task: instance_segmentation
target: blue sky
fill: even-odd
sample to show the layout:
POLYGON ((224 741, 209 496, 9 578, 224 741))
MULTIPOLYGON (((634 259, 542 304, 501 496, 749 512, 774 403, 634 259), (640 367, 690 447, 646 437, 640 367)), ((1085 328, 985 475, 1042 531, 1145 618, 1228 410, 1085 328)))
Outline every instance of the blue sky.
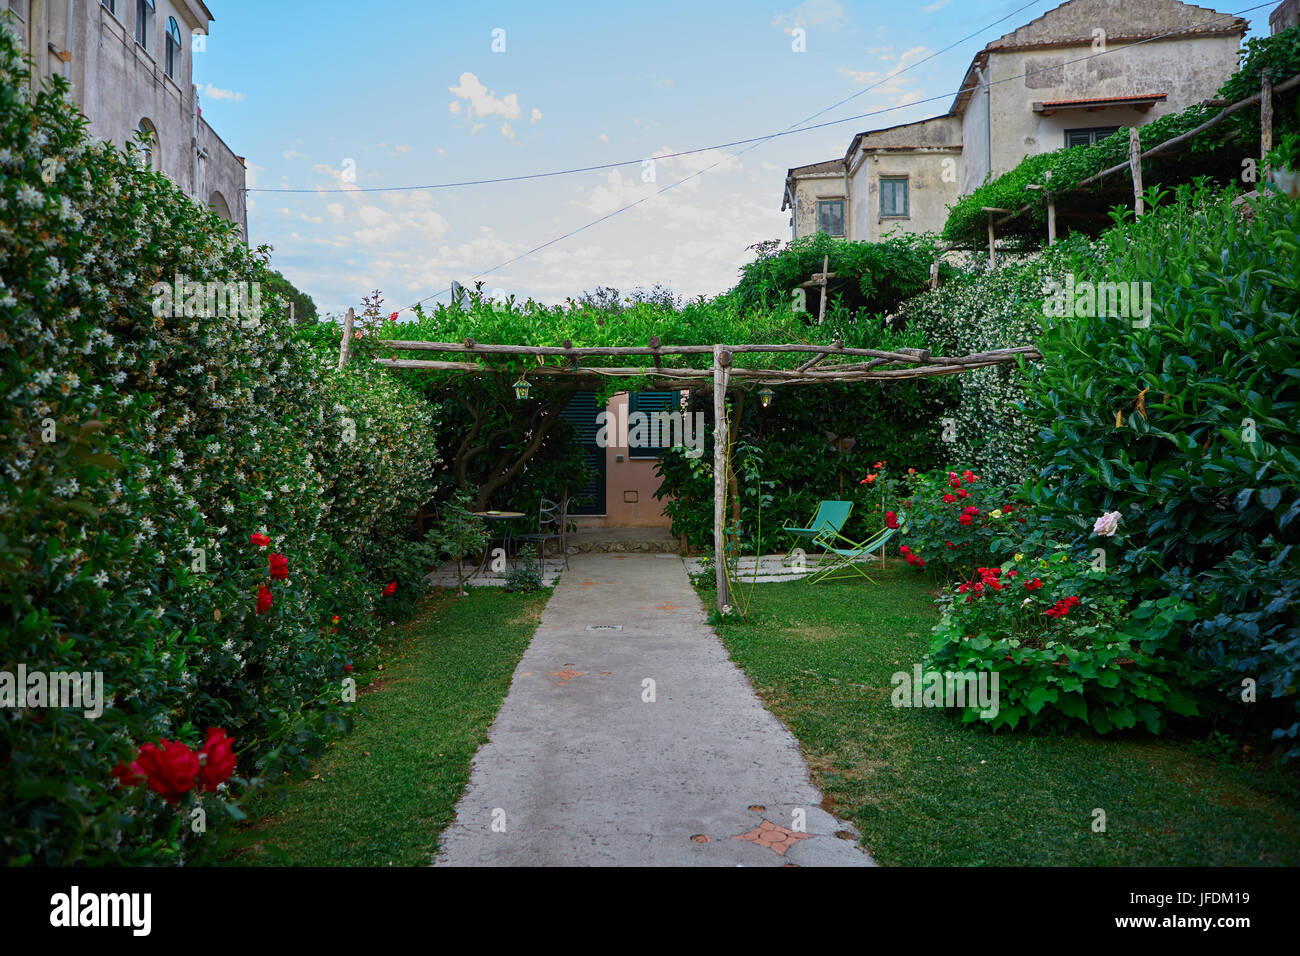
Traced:
POLYGON ((923 65, 901 70, 1023 6, 1026 0, 916 0, 914 6, 895 2, 658 2, 644 5, 601 2, 387 2, 210 0, 215 19, 205 52, 196 54, 195 74, 205 117, 249 166, 249 186, 345 190, 337 193, 250 193, 249 241, 274 246, 273 263, 327 311, 341 311, 377 287, 394 310, 441 291, 455 279, 467 284, 492 267, 710 165, 711 171, 556 245, 483 277, 487 288, 554 302, 602 284, 627 289, 664 282, 683 295, 714 294, 733 284, 753 242, 789 238, 788 213, 779 211, 786 168, 842 155, 853 133, 944 113, 976 49, 1059 4, 1044 0, 923 65), (881 84, 819 118, 818 122, 893 108, 882 115, 772 140, 735 157, 743 147, 655 161, 653 183, 642 182, 646 157, 777 132, 875 83, 881 84), (626 160, 636 165, 517 183, 397 193, 361 193, 354 188, 432 183, 515 175, 626 160), (792 50, 794 28, 806 31, 806 52, 792 50), (504 30, 504 52, 493 52, 494 30, 504 30))

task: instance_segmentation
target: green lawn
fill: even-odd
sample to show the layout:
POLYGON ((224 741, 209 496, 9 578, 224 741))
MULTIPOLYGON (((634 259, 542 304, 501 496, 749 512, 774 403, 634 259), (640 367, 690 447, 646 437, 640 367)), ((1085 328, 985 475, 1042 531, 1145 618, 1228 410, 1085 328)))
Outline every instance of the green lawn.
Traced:
POLYGON ((550 590, 527 595, 506 593, 496 588, 472 588, 467 598, 435 597, 411 620, 398 628, 404 647, 359 697, 360 715, 352 732, 332 743, 324 756, 313 764, 311 778, 290 785, 282 796, 264 801, 258 824, 237 834, 230 842, 230 863, 313 865, 421 865, 430 863, 438 850, 438 836, 453 821, 455 805, 468 781, 471 762, 507 692, 513 671, 532 637, 550 590))
POLYGON ((1085 733, 1022 732, 993 734, 961 723, 943 710, 893 708, 890 675, 921 661, 936 614, 927 580, 899 563, 873 573, 878 582, 759 584, 748 624, 728 623, 720 629, 730 652, 770 708, 799 738, 830 811, 857 825, 870 852, 885 865, 1247 865, 1300 863, 1300 803, 1294 774, 1254 768, 1241 759, 1216 756, 1204 742, 1136 734, 1097 736, 1085 733), (1106 832, 1092 832, 1093 809, 1106 811, 1106 832))

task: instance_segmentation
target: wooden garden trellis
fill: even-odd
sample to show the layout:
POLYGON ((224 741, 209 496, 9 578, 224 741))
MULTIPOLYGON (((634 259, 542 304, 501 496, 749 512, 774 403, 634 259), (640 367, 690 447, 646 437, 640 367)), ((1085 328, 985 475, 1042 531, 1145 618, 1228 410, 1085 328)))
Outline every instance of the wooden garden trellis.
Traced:
MULTIPOLYGON (((655 336, 644 346, 576 347, 568 340, 561 346, 537 346, 485 344, 468 339, 461 343, 387 339, 375 341, 382 349, 437 352, 481 358, 535 357, 565 359, 567 365, 539 365, 526 369, 524 375, 563 378, 633 377, 662 388, 704 387, 712 389, 714 417, 714 538, 718 608, 723 608, 730 600, 725 561, 725 515, 729 430, 726 426, 725 396, 732 379, 742 380, 747 386, 813 384, 833 382, 886 381, 943 376, 1022 360, 1038 360, 1043 357, 1035 346, 1023 346, 952 357, 934 355, 926 349, 881 350, 845 347, 840 339, 829 345, 798 344, 664 345, 655 336), (793 354, 812 356, 791 369, 737 367, 736 354, 793 354), (585 358, 649 357, 651 364, 643 366, 610 366, 582 365, 585 358), (710 368, 666 366, 664 359, 677 356, 710 356, 710 368)), ((494 372, 494 367, 481 361, 374 358, 373 363, 390 368, 480 374, 494 372)), ((356 314, 350 308, 344 323, 338 366, 341 371, 349 358, 356 314)))
MULTIPOLYGON (((1156 144, 1142 151, 1137 127, 1130 128, 1130 142, 1129 155, 1124 161, 1081 180, 1072 187, 1073 192, 1101 182, 1108 176, 1128 169, 1132 177, 1135 215, 1140 217, 1144 211, 1142 161, 1162 153, 1212 128, 1233 114, 1256 104, 1260 106, 1260 165, 1272 148, 1273 98, 1300 86, 1300 73, 1275 85, 1266 69, 1262 75, 1260 92, 1238 101, 1208 100, 1204 105, 1222 107, 1222 111, 1189 131, 1156 144)), ((996 230, 1034 208, 1039 203, 1031 201, 1014 210, 984 206, 981 211, 988 215, 988 243, 990 266, 996 266, 996 230)), ((1049 170, 1045 182, 1027 184, 1025 188, 1031 191, 1041 191, 1046 197, 1048 245, 1054 244, 1057 238, 1056 205, 1057 194, 1052 192, 1049 170)), ((940 250, 940 254, 958 249, 958 243, 950 243, 940 250)))

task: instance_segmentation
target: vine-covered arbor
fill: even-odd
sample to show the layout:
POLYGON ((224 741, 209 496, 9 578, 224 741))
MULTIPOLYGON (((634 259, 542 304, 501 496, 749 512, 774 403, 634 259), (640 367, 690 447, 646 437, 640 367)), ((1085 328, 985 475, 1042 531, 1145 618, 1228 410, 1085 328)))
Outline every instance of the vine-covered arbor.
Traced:
MULTIPOLYGON (((485 375, 496 370, 490 360, 533 359, 539 364, 521 371, 521 380, 528 377, 593 380, 627 378, 662 388, 703 388, 712 390, 714 418, 714 546, 717 556, 725 553, 726 478, 729 428, 717 426, 727 421, 725 401, 728 387, 768 388, 774 385, 804 385, 843 382, 906 380, 956 374, 979 368, 1042 358, 1036 347, 1029 345, 959 356, 940 356, 919 348, 876 349, 845 347, 840 339, 828 344, 765 344, 665 345, 654 336, 643 346, 576 347, 570 340, 556 347, 480 343, 470 338, 462 342, 380 339, 373 343, 382 350, 436 353, 454 358, 372 358, 373 363, 390 368, 485 375), (773 367, 772 358, 801 358, 792 368, 773 367)), ((338 367, 341 371, 350 357, 355 313, 350 309, 343 328, 338 367)), ((719 609, 729 603, 725 561, 716 561, 717 600, 719 609)))

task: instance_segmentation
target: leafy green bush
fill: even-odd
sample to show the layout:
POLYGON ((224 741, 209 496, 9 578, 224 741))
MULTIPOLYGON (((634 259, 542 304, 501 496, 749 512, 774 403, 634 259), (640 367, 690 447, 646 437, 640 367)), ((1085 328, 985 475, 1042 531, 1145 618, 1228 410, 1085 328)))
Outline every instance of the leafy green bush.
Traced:
POLYGON ((947 579, 969 578, 978 566, 991 563, 995 557, 994 541, 1007 531, 1008 525, 1025 523, 1026 519, 1014 503, 1011 491, 986 481, 968 468, 960 471, 938 471, 915 475, 899 504, 895 519, 901 530, 897 548, 911 566, 947 579))
POLYGON ((1192 715, 1196 710, 1171 662, 1182 627, 1193 615, 1176 597, 1144 602, 1130 614, 1122 583, 1063 552, 1035 560, 1008 561, 999 567, 985 567, 946 595, 944 614, 935 628, 927 666, 940 671, 997 673, 998 712, 982 718, 979 706, 966 705, 961 716, 965 723, 984 721, 990 728, 1083 723, 1100 733, 1135 727, 1139 722, 1153 733, 1163 729, 1169 713, 1192 715))
POLYGON ((89 138, 60 77, 30 97, 19 44, 7 29, 0 31, 0 378, 7 399, 0 459, 0 586, 5 598, 2 670, 99 672, 109 701, 98 720, 59 707, 0 709, 0 834, 7 862, 47 864, 178 863, 205 859, 221 821, 239 817, 250 777, 275 778, 319 748, 322 731, 347 723, 340 690, 350 661, 372 649, 384 595, 373 544, 398 532, 399 516, 423 501, 431 447, 417 437, 434 425, 427 408, 365 378, 322 376, 328 362, 297 337, 271 287, 265 250, 250 251, 232 226, 133 159, 89 138), (181 757, 202 743, 208 726, 222 728, 233 738, 239 771, 216 791, 189 789, 175 805, 147 788, 121 785, 109 772, 163 737, 178 745, 181 757), (357 420, 354 445, 341 436, 338 404, 357 420), (208 833, 193 832, 191 810, 207 810, 208 833), (226 283, 246 289, 237 308, 226 283))
MULTIPOLYGON (((758 244, 756 259, 742 267, 742 278, 728 295, 742 310, 789 311, 793 308, 792 291, 815 273, 822 273, 824 261, 829 260, 829 270, 837 275, 835 281, 849 280, 846 290, 841 293, 853 311, 869 314, 890 312, 899 301, 919 289, 929 277, 930 266, 938 254, 937 241, 930 235, 899 235, 876 242, 852 242, 817 233, 789 241, 782 249, 776 241, 758 244)), ((835 285, 831 285, 831 298, 836 297, 835 285)))
POLYGON ((1139 598, 1177 597, 1196 609, 1184 646, 1210 666, 1229 713, 1244 721, 1257 709, 1279 737, 1296 738, 1300 677, 1300 622, 1286 582, 1300 577, 1296 546, 1300 541, 1299 377, 1295 357, 1300 348, 1300 203, 1275 194, 1237 208, 1229 203, 1234 193, 1181 187, 1173 203, 1111 229, 1097 246, 1070 266, 1078 281, 1150 282, 1150 324, 1113 316, 1046 318, 1036 387, 1027 395, 1026 410, 1040 430, 1042 469, 1029 491, 1063 543, 1086 546, 1087 516, 1117 511, 1126 539, 1107 572, 1127 577, 1139 598), (1258 688, 1259 704, 1244 700, 1243 680, 1258 688))
POLYGON ((518 558, 507 574, 504 585, 505 591, 527 593, 542 589, 544 582, 542 569, 532 551, 526 549, 518 558))

